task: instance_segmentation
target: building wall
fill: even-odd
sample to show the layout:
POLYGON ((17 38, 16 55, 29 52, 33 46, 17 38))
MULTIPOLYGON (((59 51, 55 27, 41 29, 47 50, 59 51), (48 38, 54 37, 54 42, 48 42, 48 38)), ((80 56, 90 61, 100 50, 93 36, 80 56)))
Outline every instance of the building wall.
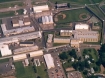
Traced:
POLYGON ((71 47, 75 47, 78 48, 79 46, 79 40, 71 40, 71 47))
POLYGON ((100 40, 97 38, 80 38, 81 41, 86 42, 98 42, 100 40))
POLYGON ((15 61, 22 60, 27 58, 26 54, 19 54, 21 55, 17 55, 13 56, 13 60, 15 61))
POLYGON ((60 32, 60 36, 72 36, 72 30, 61 30, 60 32))
POLYGON ((49 9, 48 5, 44 5, 40 6, 34 6, 33 8, 35 13, 44 11, 49 10, 49 9))
POLYGON ((43 55, 43 51, 41 50, 37 51, 34 51, 30 53, 30 57, 34 57, 43 55))
POLYGON ((13 27, 19 27, 19 23, 17 24, 13 24, 13 27))
POLYGON ((59 38, 54 38, 54 43, 70 43, 70 39, 68 38, 69 39, 59 38))
POLYGON ((76 24, 75 26, 75 30, 86 30, 84 31, 89 30, 89 25, 87 24, 83 24, 79 23, 81 24, 76 24))
POLYGON ((61 32, 60 35, 61 36, 72 36, 72 33, 65 32, 61 32))

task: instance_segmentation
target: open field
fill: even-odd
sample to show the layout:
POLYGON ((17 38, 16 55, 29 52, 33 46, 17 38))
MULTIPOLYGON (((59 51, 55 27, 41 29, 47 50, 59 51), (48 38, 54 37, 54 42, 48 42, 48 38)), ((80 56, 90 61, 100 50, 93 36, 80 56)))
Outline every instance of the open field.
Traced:
POLYGON ((41 64, 41 66, 36 67, 38 76, 40 76, 42 78, 48 78, 47 71, 45 71, 45 68, 44 64, 41 64))
POLYGON ((24 11, 25 10, 22 9, 15 11, 18 12, 18 15, 22 15, 24 11))
POLYGON ((9 58, 5 58, 7 59, 2 59, 1 58, 0 63, 8 62, 9 60, 9 58))
MULTIPOLYGON (((71 3, 84 4, 90 4, 92 3, 88 0, 49 0, 54 3, 56 2, 61 3, 65 2, 70 3, 71 3)), ((104 0, 91 0, 95 2, 93 3, 99 3, 104 0)))
POLYGON ((105 16, 101 11, 98 6, 91 6, 91 5, 87 7, 95 14, 102 19, 104 19, 105 16))
POLYGON ((90 12, 85 9, 76 9, 78 10, 73 10, 63 11, 55 15, 54 18, 55 23, 62 23, 75 22, 79 21, 88 20, 92 15, 90 12))
POLYGON ((13 11, 10 11, 6 12, 0 12, 0 18, 8 17, 16 15, 15 14, 15 12, 13 11))
POLYGON ((18 0, 0 0, 0 3, 7 2, 16 1, 18 0))
POLYGON ((0 3, 0 9, 3 8, 15 7, 15 5, 19 6, 23 6, 24 5, 23 2, 13 2, 9 3, 0 3))
POLYGON ((101 9, 105 12, 105 5, 103 5, 102 7, 101 5, 101 9))
POLYGON ((23 62, 15 62, 16 74, 16 78, 36 78, 34 71, 32 67, 33 66, 30 66, 24 67, 22 63, 23 62))

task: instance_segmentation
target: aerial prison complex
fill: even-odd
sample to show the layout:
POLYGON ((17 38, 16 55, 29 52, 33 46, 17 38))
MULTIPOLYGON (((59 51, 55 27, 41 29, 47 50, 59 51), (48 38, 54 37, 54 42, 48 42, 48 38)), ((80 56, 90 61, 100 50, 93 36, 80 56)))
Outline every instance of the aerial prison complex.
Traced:
MULTIPOLYGON (((41 32, 39 31, 37 32, 30 33, 18 35, 17 36, 5 37, 0 39, 0 48, 2 56, 12 55, 10 54, 12 54, 10 49, 8 48, 8 44, 13 43, 19 43, 21 41, 30 40, 31 39, 35 39, 39 37, 39 38, 43 37, 41 36, 41 32)), ((22 50, 20 49, 16 50, 13 52, 17 52, 22 50)), ((36 47, 35 48, 36 50, 36 47)), ((22 49, 23 51, 23 48, 22 49)), ((25 47, 25 49, 26 49, 26 48, 25 47)))
POLYGON ((81 42, 98 42, 99 40, 99 32, 97 31, 93 31, 89 30, 89 26, 85 24, 81 25, 83 24, 79 24, 75 25, 75 30, 60 30, 60 36, 64 37, 62 36, 67 37, 69 38, 54 38, 54 43, 71 43, 69 42, 73 39, 77 40, 76 39, 80 41, 81 42))

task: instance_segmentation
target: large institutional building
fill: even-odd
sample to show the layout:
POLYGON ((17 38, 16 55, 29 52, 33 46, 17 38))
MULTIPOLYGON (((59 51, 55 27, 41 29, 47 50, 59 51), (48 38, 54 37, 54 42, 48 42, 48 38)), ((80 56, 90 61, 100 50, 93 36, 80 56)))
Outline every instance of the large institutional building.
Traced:
POLYGON ((50 55, 52 54, 45 54, 44 57, 46 64, 48 69, 54 68, 55 67, 54 62, 54 60, 52 56, 50 55))
POLYGON ((75 39, 79 39, 80 41, 87 42, 98 42, 99 40, 99 32, 97 31, 77 31, 74 33, 74 37, 75 39))
POLYGON ((79 40, 83 42, 98 42, 99 40, 99 32, 97 31, 90 31, 89 29, 89 25, 85 24, 76 24, 75 26, 75 30, 61 30, 60 32, 60 36, 69 36, 67 37, 73 36, 73 38, 79 40))

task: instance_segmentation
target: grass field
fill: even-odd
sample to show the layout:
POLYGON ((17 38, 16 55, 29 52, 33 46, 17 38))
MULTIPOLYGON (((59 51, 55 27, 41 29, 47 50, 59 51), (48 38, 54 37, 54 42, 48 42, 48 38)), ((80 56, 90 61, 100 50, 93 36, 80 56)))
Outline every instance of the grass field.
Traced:
POLYGON ((10 11, 6 12, 0 12, 0 18, 8 17, 16 15, 15 14, 15 12, 13 11, 10 11))
POLYGON ((22 15, 24 11, 25 10, 22 9, 15 11, 18 12, 18 15, 22 15))
POLYGON ((7 59, 2 59, 1 58, 0 63, 8 62, 9 60, 9 58, 5 58, 7 59))
MULTIPOLYGON (((49 0, 54 3, 56 2, 61 3, 65 2, 70 3, 71 3, 84 4, 88 4, 92 3, 88 0, 49 0)), ((91 0, 95 2, 93 3, 99 3, 104 0, 91 0)))
POLYGON ((44 64, 41 64, 41 66, 36 67, 38 76, 40 76, 42 78, 48 78, 47 71, 45 71, 45 68, 44 64))
POLYGON ((19 6, 23 6, 24 5, 23 2, 13 2, 11 3, 1 3, 0 5, 0 9, 3 8, 15 7, 15 5, 19 6))
POLYGON ((0 0, 0 3, 7 2, 16 1, 18 0, 0 0))
POLYGON ((105 16, 98 7, 99 6, 88 6, 89 9, 95 14, 102 19, 104 19, 105 16))
POLYGON ((16 74, 16 78, 36 78, 34 71, 32 67, 33 66, 30 66, 24 67, 22 63, 23 62, 15 62, 16 74))
POLYGON ((105 12, 105 5, 103 5, 102 7, 101 5, 101 9, 105 12))
POLYGON ((85 52, 83 52, 83 56, 86 55, 91 55, 91 56, 94 60, 95 62, 98 61, 98 52, 94 49, 88 48, 90 49, 85 49, 85 52))
POLYGON ((79 9, 77 10, 70 10, 61 12, 56 15, 55 15, 54 19, 56 18, 56 16, 58 20, 56 21, 57 20, 53 20, 56 22, 54 23, 66 23, 70 22, 83 21, 82 18, 81 20, 79 16, 81 16, 79 15, 84 13, 90 16, 93 14, 89 14, 91 13, 85 9, 79 9), (64 19, 62 14, 66 15, 65 16, 65 17, 64 19))

